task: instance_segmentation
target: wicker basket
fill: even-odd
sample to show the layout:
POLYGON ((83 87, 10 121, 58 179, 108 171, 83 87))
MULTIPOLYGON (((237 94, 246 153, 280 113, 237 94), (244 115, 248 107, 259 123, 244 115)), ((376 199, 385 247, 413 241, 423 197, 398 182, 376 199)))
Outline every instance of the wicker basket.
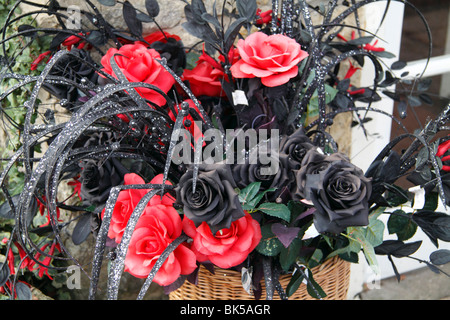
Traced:
MULTIPOLYGON (((248 294, 242 287, 240 273, 236 271, 216 268, 214 275, 202 266, 200 267, 198 279, 198 285, 194 285, 186 281, 179 289, 170 293, 169 298, 172 300, 254 300, 253 296, 248 294)), ((346 300, 349 285, 350 269, 350 263, 336 257, 323 262, 325 263, 312 269, 315 281, 320 285, 327 295, 326 300, 346 300)), ((314 299, 307 292, 305 284, 301 284, 299 288, 289 299, 292 300, 309 300, 314 299)), ((285 289, 290 280, 290 275, 285 275, 280 277, 280 283, 285 289)), ((265 299, 265 290, 264 281, 262 280, 263 295, 262 299, 265 299)), ((276 300, 280 298, 275 291, 273 298, 276 300)))

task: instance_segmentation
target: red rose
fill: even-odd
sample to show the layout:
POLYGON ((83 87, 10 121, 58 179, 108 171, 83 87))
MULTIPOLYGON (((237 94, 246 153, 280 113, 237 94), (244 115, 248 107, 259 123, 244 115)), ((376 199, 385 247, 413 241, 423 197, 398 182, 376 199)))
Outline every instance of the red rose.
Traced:
MULTIPOLYGON (((147 206, 143 214, 138 221, 132 236, 130 242, 125 262, 125 271, 139 278, 146 278, 151 271, 157 260, 167 247, 172 242, 181 235, 182 229, 182 221, 177 211, 171 205, 158 204, 147 206)), ((163 286, 171 284, 181 275, 187 275, 193 272, 197 268, 195 254, 182 243, 170 254, 156 274, 153 281, 163 286)))
POLYGON ((210 228, 205 221, 200 226, 196 228, 194 222, 185 217, 183 220, 183 229, 185 233, 193 239, 191 248, 196 255, 199 262, 203 262, 208 260, 217 266, 226 269, 238 265, 243 262, 258 244, 261 239, 261 231, 259 223, 250 216, 247 212, 245 216, 231 223, 230 228, 219 230, 214 236, 210 228))
POLYGON ((256 24, 260 25, 265 24, 271 21, 272 19, 272 10, 270 10, 263 12, 262 11, 259 7, 256 12, 256 24))
MULTIPOLYGON (((118 66, 127 79, 131 82, 142 82, 154 85, 164 92, 167 93, 174 84, 175 80, 156 59, 161 59, 160 55, 155 49, 149 49, 141 43, 129 44, 124 45, 118 50, 114 48, 109 49, 105 56, 102 57, 101 62, 104 68, 102 70, 116 78, 110 63, 111 58, 116 54, 115 60, 118 66)), ((152 89, 144 88, 137 88, 137 90, 142 97, 151 101, 160 106, 164 105, 167 101, 161 95, 152 89)))
POLYGON ((450 151, 449 153, 450 145, 450 140, 448 140, 438 145, 436 156, 441 158, 442 164, 443 162, 442 170, 448 172, 450 172, 450 151))
MULTIPOLYGON (((129 219, 136 206, 143 196, 152 189, 130 189, 128 190, 124 190, 120 192, 118 197, 112 214, 111 221, 108 233, 108 237, 115 240, 118 244, 120 242, 129 219)), ((159 195, 153 196, 148 205, 155 205, 160 204, 172 206, 175 200, 173 197, 166 193, 162 198, 159 195)), ((138 185, 145 184, 144 180, 138 175, 134 173, 130 173, 124 175, 124 185, 138 185)), ((161 184, 163 175, 161 173, 152 179, 151 184, 161 184)), ((101 214, 102 220, 106 210, 103 210, 101 214)), ((171 184, 167 180, 165 184, 171 184)))
POLYGON ((233 76, 237 78, 261 78, 262 84, 269 87, 279 86, 286 83, 298 74, 298 63, 309 55, 308 53, 302 50, 300 45, 292 38, 279 34, 275 34, 269 36, 261 32, 254 32, 245 39, 239 39, 237 46, 241 59, 232 65, 231 70, 233 76))
POLYGON ((144 40, 150 44, 151 44, 158 41, 159 42, 167 43, 167 39, 170 38, 172 38, 176 40, 176 41, 180 41, 181 39, 179 36, 175 35, 165 32, 164 33, 161 31, 158 31, 154 32, 145 37, 144 36, 144 40))
MULTIPOLYGON (((185 129, 189 131, 194 138, 195 141, 197 142, 198 139, 203 137, 203 133, 202 132, 195 122, 195 121, 191 114, 188 114, 188 115, 184 117, 184 125, 185 129)), ((181 104, 174 106, 177 113, 178 114, 173 113, 171 109, 169 112, 169 117, 174 121, 176 121, 176 117, 181 110, 181 104)), ((191 108, 195 109, 202 119, 204 119, 203 118, 198 108, 195 104, 191 99, 184 100, 189 104, 189 108, 191 108)))
POLYGON ((195 96, 212 96, 217 97, 219 96, 224 97, 225 93, 222 89, 221 81, 223 80, 225 75, 221 66, 218 62, 213 59, 203 52, 203 53, 199 58, 196 66, 191 70, 185 70, 183 74, 183 80, 188 80, 190 85, 190 89, 195 96))

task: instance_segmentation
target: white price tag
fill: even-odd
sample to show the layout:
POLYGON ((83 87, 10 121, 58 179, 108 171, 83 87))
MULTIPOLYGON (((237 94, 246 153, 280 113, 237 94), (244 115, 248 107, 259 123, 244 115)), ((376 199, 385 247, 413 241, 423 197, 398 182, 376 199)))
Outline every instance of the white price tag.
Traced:
POLYGON ((425 190, 420 186, 414 186, 416 187, 412 187, 407 190, 414 194, 414 204, 412 208, 413 209, 421 209, 424 207, 425 203, 425 190))
POLYGON ((248 105, 248 100, 247 100, 245 92, 241 90, 237 90, 233 92, 232 93, 233 101, 235 105, 248 105))

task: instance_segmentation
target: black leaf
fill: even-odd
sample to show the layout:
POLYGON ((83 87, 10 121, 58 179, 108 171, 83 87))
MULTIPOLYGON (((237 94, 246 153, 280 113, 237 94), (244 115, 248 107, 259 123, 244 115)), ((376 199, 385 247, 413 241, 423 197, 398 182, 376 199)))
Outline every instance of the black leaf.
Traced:
POLYGON ((399 240, 386 240, 380 245, 375 248, 375 253, 379 255, 388 255, 393 256, 399 258, 406 257, 412 254, 417 251, 422 243, 422 241, 418 241, 410 243, 405 243, 399 240))
POLYGON ((445 241, 450 241, 450 216, 444 213, 439 212, 429 211, 423 210, 412 215, 413 221, 419 226, 435 245, 438 248, 438 239, 445 241))
POLYGON ((116 0, 98 0, 99 3, 106 6, 114 6, 116 4, 116 0))
POLYGON ((138 13, 137 14, 137 19, 140 21, 149 23, 147 22, 153 22, 153 18, 152 18, 148 15, 144 13, 140 12, 138 13))
POLYGON ((89 214, 85 214, 80 218, 75 227, 72 234, 72 240, 75 245, 78 245, 82 243, 86 240, 89 235, 91 231, 91 215, 89 214))
POLYGON ((401 119, 405 119, 407 115, 407 104, 406 102, 402 100, 402 102, 401 100, 397 106, 397 110, 401 119))
POLYGON ((396 70, 400 70, 404 68, 407 64, 406 62, 402 61, 398 61, 394 62, 391 66, 391 69, 396 70))
POLYGON ((399 102, 400 101, 400 97, 394 92, 389 91, 385 90, 384 90, 381 92, 395 101, 399 102))
POLYGON ((52 40, 49 49, 50 51, 54 51, 58 49, 62 42, 70 36, 70 33, 60 32, 56 34, 56 35, 52 40))
MULTIPOLYGON (((188 9, 191 13, 191 17, 192 15, 193 20, 199 24, 205 24, 205 22, 203 18, 202 17, 203 14, 207 12, 204 4, 202 0, 192 0, 191 5, 185 7, 185 13, 188 9)), ((188 14, 186 17, 188 18, 188 14)))
POLYGON ((425 91, 429 89, 432 83, 432 79, 430 78, 427 78, 423 79, 418 83, 417 90, 420 91, 425 91))
POLYGON ((350 40, 346 43, 359 46, 360 45, 364 45, 370 43, 373 39, 375 37, 371 36, 364 36, 366 37, 362 37, 355 39, 350 40))
POLYGON ((446 249, 439 249, 441 250, 434 251, 430 256, 430 260, 433 264, 438 265, 442 265, 450 262, 450 250, 446 249))
POLYGON ((22 25, 18 27, 18 32, 28 32, 25 35, 25 36, 30 37, 34 37, 36 34, 36 32, 31 31, 36 29, 33 26, 29 25, 22 25))
POLYGON ((227 30, 225 34, 225 52, 228 52, 232 45, 241 28, 244 24, 246 22, 246 18, 239 18, 232 23, 227 30))
POLYGON ((410 95, 408 97, 407 95, 408 102, 410 106, 414 107, 421 106, 422 104, 421 100, 418 97, 410 95))
MULTIPOLYGON (((0 206, 0 218, 9 219, 13 219, 15 218, 14 213, 11 208, 9 204, 10 203, 6 201, 1 205, 0 206)), ((18 203, 19 195, 17 195, 12 197, 12 201, 15 207, 18 203)))
POLYGON ((1 263, 0 264, 0 287, 2 287, 7 281, 10 275, 10 271, 6 263, 5 264, 1 263))
POLYGON ((106 43, 106 39, 105 35, 101 32, 97 30, 93 30, 89 35, 87 38, 88 42, 92 43, 93 45, 100 46, 104 45, 106 43))
POLYGON ((237 0, 236 2, 236 6, 241 17, 246 18, 247 22, 252 22, 255 17, 257 9, 257 4, 256 0, 237 0))
POLYGON ((421 93, 420 95, 419 93, 419 99, 425 103, 429 105, 432 105, 433 103, 432 99, 429 95, 425 93, 421 93))
POLYGON ((123 5, 123 17, 131 33, 136 36, 140 37, 142 34, 142 22, 138 19, 137 18, 137 14, 136 10, 133 6, 129 1, 125 1, 123 5))
POLYGON ((157 0, 146 0, 145 2, 145 6, 148 13, 150 17, 154 17, 153 18, 159 15, 160 9, 159 4, 157 0))
POLYGON ((190 21, 182 24, 182 27, 192 35, 205 41, 211 44, 216 44, 218 40, 217 36, 216 35, 212 30, 209 25, 196 23, 195 21, 190 21))
POLYGON ((25 283, 21 282, 17 282, 15 288, 16 293, 17 295, 17 299, 20 300, 32 300, 32 293, 29 287, 25 283))
POLYGON ((340 91, 347 91, 350 85, 350 78, 346 78, 348 79, 344 79, 340 81, 339 81, 336 87, 337 90, 340 91))

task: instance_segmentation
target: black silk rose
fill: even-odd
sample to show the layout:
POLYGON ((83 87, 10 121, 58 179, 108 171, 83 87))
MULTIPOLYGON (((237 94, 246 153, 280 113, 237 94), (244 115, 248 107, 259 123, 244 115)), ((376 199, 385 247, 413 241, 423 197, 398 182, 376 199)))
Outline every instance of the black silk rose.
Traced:
MULTIPOLYGON (((82 78, 86 86, 90 83, 96 83, 97 81, 98 75, 95 70, 85 63, 83 61, 93 64, 94 62, 88 52, 74 48, 70 52, 71 55, 67 55, 60 59, 50 71, 49 75, 54 76, 59 76, 79 83, 82 78), (73 57, 72 54, 78 57, 79 59, 73 57)), ((77 87, 69 84, 44 82, 43 86, 48 92, 60 99, 65 99, 67 102, 63 106, 70 110, 76 109, 82 102, 78 99, 82 97, 77 87)))
POLYGON ((368 224, 369 206, 368 202, 371 195, 372 188, 370 179, 365 177, 362 170, 347 161, 335 161, 329 163, 328 167, 316 174, 308 174, 305 186, 305 193, 306 199, 312 201, 316 210, 314 214, 314 225, 319 233, 328 232, 336 234, 341 233, 347 226, 363 226, 368 224))
POLYGON ((295 171, 296 183, 292 186, 291 191, 294 200, 300 200, 305 198, 305 188, 307 175, 316 174, 328 167, 329 164, 334 161, 350 161, 344 154, 340 153, 336 153, 329 155, 324 154, 321 150, 316 147, 314 147, 307 152, 302 159, 300 169, 295 171))
POLYGON ((80 195, 83 200, 90 204, 101 204, 105 203, 109 196, 110 191, 112 187, 117 186, 123 183, 123 176, 130 171, 122 165, 118 159, 114 158, 110 158, 105 161, 103 160, 95 160, 91 159, 83 161, 80 179, 81 185, 81 191, 80 195))
POLYGON ((229 166, 221 163, 214 164, 200 164, 195 189, 193 189, 193 168, 189 168, 181 178, 176 189, 176 194, 177 202, 182 205, 184 214, 198 226, 205 221, 210 227, 213 234, 221 229, 230 227, 232 222, 240 218, 245 216, 244 212, 239 201, 238 195, 235 190, 236 185, 229 166))
POLYGON ((314 146, 309 138, 305 134, 303 129, 299 128, 292 134, 288 136, 283 137, 280 143, 280 154, 286 155, 288 157, 288 161, 289 169, 296 170, 300 168, 302 161, 308 151, 314 148, 314 146))
POLYGON ((273 188, 277 191, 266 193, 267 196, 270 201, 274 201, 283 193, 287 191, 286 189, 290 182, 288 167, 288 156, 284 154, 273 153, 266 148, 263 147, 259 148, 254 148, 243 164, 237 164, 233 165, 232 170, 233 176, 238 188, 242 189, 255 182, 261 182, 260 191, 265 191, 273 188))

